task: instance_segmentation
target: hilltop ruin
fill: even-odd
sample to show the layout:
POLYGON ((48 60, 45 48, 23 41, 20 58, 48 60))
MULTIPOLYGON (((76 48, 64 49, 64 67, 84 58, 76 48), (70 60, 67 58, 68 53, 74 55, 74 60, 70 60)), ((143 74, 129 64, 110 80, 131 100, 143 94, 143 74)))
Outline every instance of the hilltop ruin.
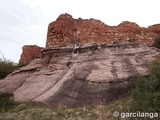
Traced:
MULTIPOLYGON (((117 26, 109 26, 105 24, 99 20, 93 19, 84 19, 78 18, 80 19, 74 19, 71 15, 67 14, 61 14, 55 21, 51 22, 48 26, 47 38, 46 43, 46 48, 50 47, 63 46, 70 44, 80 43, 78 44, 92 43, 103 44, 103 43, 107 44, 111 44, 114 42, 126 42, 130 41, 138 43, 149 46, 153 46, 152 45, 156 37, 160 36, 160 24, 153 25, 146 28, 141 27, 135 23, 127 21, 125 21, 121 23, 117 26)), ((31 51, 31 46, 25 46, 25 50, 23 47, 23 52, 21 56, 20 63, 27 63, 34 59, 38 57, 41 57, 40 50, 42 50, 38 48, 38 49, 33 46, 33 48, 31 51), (32 52, 32 51, 36 51, 37 52, 32 52)))
POLYGON ((80 107, 89 106, 95 104, 107 105, 114 102, 119 99, 126 97, 134 86, 139 76, 148 76, 148 68, 152 60, 153 60, 160 55, 160 50, 156 48, 147 46, 152 44, 154 40, 160 33, 159 25, 151 26, 147 28, 142 28, 134 23, 124 22, 117 26, 108 26, 97 20, 91 19, 92 20, 73 19, 69 14, 60 15, 56 21, 49 24, 46 45, 45 49, 37 46, 25 46, 22 56, 23 61, 27 62, 27 60, 31 61, 29 64, 16 70, 4 79, 0 81, 0 93, 11 93, 14 95, 13 100, 19 102, 26 102, 49 108, 64 107, 80 107), (32 52, 32 54, 26 53, 27 52, 32 52))

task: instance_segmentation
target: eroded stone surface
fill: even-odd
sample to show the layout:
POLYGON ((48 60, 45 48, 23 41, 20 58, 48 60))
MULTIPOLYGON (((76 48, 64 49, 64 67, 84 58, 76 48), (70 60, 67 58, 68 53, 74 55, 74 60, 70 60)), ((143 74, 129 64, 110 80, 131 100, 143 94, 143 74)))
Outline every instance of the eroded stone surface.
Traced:
POLYGON ((86 105, 99 104, 108 104, 127 95, 130 90, 134 85, 136 81, 138 76, 144 76, 148 74, 148 67, 150 62, 159 54, 159 50, 155 48, 149 47, 135 43, 118 43, 120 44, 104 45, 90 44, 80 45, 76 50, 74 45, 63 47, 46 48, 42 50, 43 55, 41 59, 37 59, 33 60, 30 64, 15 71, 4 79, 0 81, 0 93, 14 93, 14 100, 20 102, 28 102, 43 106, 50 108, 61 106, 72 107, 81 107, 86 105))

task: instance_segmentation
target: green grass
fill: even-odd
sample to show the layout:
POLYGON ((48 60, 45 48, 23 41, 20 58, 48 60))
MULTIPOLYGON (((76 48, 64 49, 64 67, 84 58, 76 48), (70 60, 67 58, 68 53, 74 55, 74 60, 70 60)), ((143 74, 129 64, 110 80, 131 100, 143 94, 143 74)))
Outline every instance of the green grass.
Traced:
MULTIPOLYGON (((20 103, 16 105, 10 109, 6 112, 4 112, 0 113, 0 120, 120 120, 123 118, 119 117, 116 118, 112 116, 114 111, 118 111, 120 114, 124 112, 130 112, 130 105, 132 101, 132 97, 131 96, 124 99, 116 101, 116 102, 108 106, 95 105, 94 107, 72 108, 62 108, 50 109, 37 107, 29 105, 25 103, 20 103)), ((127 118, 123 120, 127 120, 146 120, 149 118, 144 119, 144 118, 139 119, 133 118, 127 118)))
POLYGON ((0 116, 0 120, 109 120, 113 120, 115 119, 112 114, 115 111, 123 112, 129 109, 128 105, 129 105, 131 99, 129 98, 131 97, 121 100, 120 100, 109 106, 107 106, 95 105, 94 107, 72 108, 74 109, 64 108, 50 109, 37 107, 24 103, 16 103, 11 100, 10 97, 12 97, 12 95, 8 95, 4 94, 6 95, 0 95, 0 101, 2 108, 1 106, 0 116))
POLYGON ((9 111, 15 108, 16 106, 17 108, 17 105, 21 104, 19 103, 13 102, 12 98, 11 100, 12 96, 11 94, 0 94, 0 113, 8 112, 9 111))

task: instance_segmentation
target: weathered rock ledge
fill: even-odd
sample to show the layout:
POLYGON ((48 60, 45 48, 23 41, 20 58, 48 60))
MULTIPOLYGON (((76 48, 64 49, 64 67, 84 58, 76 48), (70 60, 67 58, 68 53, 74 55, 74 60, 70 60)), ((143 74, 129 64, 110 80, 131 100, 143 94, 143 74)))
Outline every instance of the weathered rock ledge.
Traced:
POLYGON ((42 58, 33 60, 30 64, 24 67, 18 69, 9 75, 3 80, 0 81, 0 93, 14 93, 14 100, 20 102, 27 102, 32 103, 50 108, 61 106, 70 107, 82 107, 87 105, 98 104, 102 104, 104 105, 109 104, 120 98, 127 96, 136 81, 138 76, 144 76, 148 74, 148 67, 150 62, 160 53, 158 49, 151 47, 149 47, 135 43, 119 43, 110 45, 100 44, 92 44, 74 45, 69 45, 65 47, 46 48, 42 50, 42 58))

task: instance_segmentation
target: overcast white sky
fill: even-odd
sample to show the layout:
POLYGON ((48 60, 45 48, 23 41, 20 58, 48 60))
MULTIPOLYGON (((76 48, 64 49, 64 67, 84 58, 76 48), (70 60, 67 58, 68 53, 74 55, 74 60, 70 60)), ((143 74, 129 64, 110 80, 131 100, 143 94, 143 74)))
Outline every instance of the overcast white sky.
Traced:
POLYGON ((77 18, 82 17, 80 18, 87 19, 94 18, 100 20, 108 25, 117 25, 123 21, 129 20, 127 21, 135 22, 139 25, 145 27, 155 24, 160 23, 159 6, 159 0, 1 0, 0 9, 0 58, 2 58, 1 52, 4 56, 4 57, 14 62, 18 62, 21 54, 23 45, 38 45, 44 47, 46 41, 47 29, 49 22, 54 21, 60 14, 65 13, 72 14, 73 18, 77 18))

